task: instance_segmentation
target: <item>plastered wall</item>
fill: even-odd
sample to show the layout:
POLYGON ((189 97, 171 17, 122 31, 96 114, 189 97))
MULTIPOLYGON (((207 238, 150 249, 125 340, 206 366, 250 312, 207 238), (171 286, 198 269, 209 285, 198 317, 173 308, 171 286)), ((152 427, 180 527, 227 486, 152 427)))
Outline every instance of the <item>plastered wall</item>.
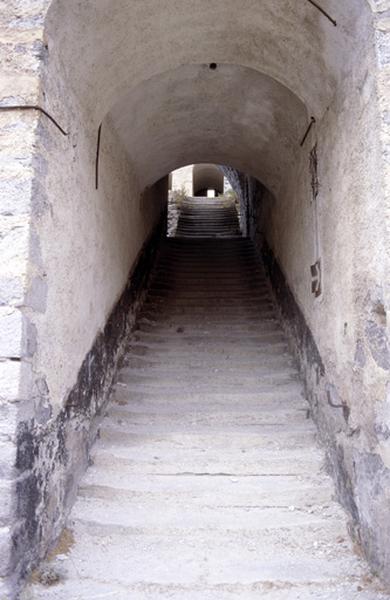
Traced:
MULTIPOLYGON (((356 57, 356 61, 339 94, 326 112, 323 119, 316 124, 302 148, 297 148, 297 163, 287 177, 284 191, 277 198, 266 200, 265 235, 314 334, 323 358, 329 365, 341 388, 345 387, 344 394, 354 413, 354 394, 349 383, 354 367, 356 344, 364 335, 361 318, 368 295, 378 294, 385 281, 385 224, 383 220, 383 199, 382 182, 378 175, 377 166, 381 160, 381 147, 376 133, 378 125, 377 91, 372 73, 375 66, 374 47, 367 45, 356 57), (310 267, 320 257, 322 265, 322 294, 317 299, 311 292, 311 276, 310 267), (309 153, 317 145, 319 192, 315 200, 312 195, 309 153), (318 221, 317 233, 314 213, 317 203, 318 221), (316 235, 319 247, 317 252, 316 235)), ((365 31, 362 24, 362 39, 365 31)))
POLYGON ((51 140, 43 151, 42 161, 46 171, 42 184, 47 199, 35 222, 40 264, 36 265, 37 279, 34 301, 37 308, 31 317, 37 331, 37 350, 34 359, 34 370, 47 390, 50 401, 55 407, 60 407, 74 383, 82 360, 90 348, 98 331, 104 327, 107 318, 125 286, 132 266, 143 244, 156 225, 166 200, 163 194, 159 197, 141 193, 126 154, 110 122, 108 118, 102 123, 99 163, 99 184, 95 190, 95 171, 97 131, 85 131, 85 125, 80 123, 73 144, 69 144, 64 153, 62 143, 51 140))
POLYGON ((268 194, 263 195, 264 204, 261 214, 264 235, 312 335, 318 356, 301 333, 299 324, 286 321, 285 325, 295 346, 315 416, 324 441, 327 445, 341 500, 350 512, 356 537, 361 541, 373 565, 386 577, 386 549, 390 532, 386 499, 390 465, 388 389, 390 366, 386 288, 388 277, 386 221, 384 217, 385 191, 380 169, 385 153, 377 132, 380 125, 378 110, 379 95, 375 79, 376 56, 366 23, 359 22, 362 45, 338 93, 321 120, 313 127, 303 147, 297 150, 297 161, 286 178, 284 190, 275 198, 268 194), (311 293, 311 265, 319 259, 322 267, 322 292, 318 298, 311 293), (313 195, 310 153, 316 145, 318 164, 318 196, 313 195))

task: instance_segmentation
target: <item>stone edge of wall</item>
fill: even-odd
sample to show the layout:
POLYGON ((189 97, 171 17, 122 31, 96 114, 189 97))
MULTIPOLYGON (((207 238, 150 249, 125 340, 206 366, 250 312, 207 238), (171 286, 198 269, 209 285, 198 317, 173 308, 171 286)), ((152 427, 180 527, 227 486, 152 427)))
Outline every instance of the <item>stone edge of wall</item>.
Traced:
POLYGON ((122 357, 127 337, 134 327, 136 315, 144 299, 149 282, 159 243, 166 226, 166 218, 164 213, 159 223, 141 249, 129 276, 128 283, 110 315, 103 330, 99 332, 92 347, 86 356, 80 368, 76 383, 70 392, 64 407, 54 420, 42 426, 33 419, 19 423, 17 434, 17 453, 16 468, 19 475, 14 489, 16 526, 13 531, 11 556, 9 561, 7 586, 9 590, 7 598, 17 598, 21 584, 28 574, 44 556, 61 532, 76 496, 78 483, 88 464, 90 448, 97 434, 97 428, 110 394, 119 362, 122 357))
POLYGON ((349 515, 349 527, 352 538, 360 545, 373 570, 386 584, 390 584, 390 562, 388 554, 388 540, 390 536, 390 524, 384 520, 388 514, 386 491, 390 486, 390 471, 385 466, 380 456, 363 450, 359 445, 358 433, 349 426, 349 409, 343 402, 329 378, 314 338, 301 310, 274 255, 264 238, 261 247, 257 248, 262 258, 276 304, 282 326, 287 336, 290 348, 297 360, 301 377, 305 387, 306 397, 310 404, 312 415, 318 428, 321 441, 325 447, 328 461, 328 468, 335 482, 338 499, 349 515))

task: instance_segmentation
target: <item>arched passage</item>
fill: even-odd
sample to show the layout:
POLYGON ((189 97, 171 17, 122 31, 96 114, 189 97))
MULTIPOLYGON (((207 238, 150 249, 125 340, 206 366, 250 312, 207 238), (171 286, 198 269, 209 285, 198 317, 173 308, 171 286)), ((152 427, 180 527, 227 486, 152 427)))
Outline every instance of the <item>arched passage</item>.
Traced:
MULTIPOLYGON (((82 2, 59 0, 40 6, 40 22, 44 34, 39 71, 39 101, 70 133, 65 137, 41 116, 34 151, 33 216, 30 233, 30 287, 26 295, 27 317, 37 337, 28 358, 33 367, 33 375, 25 375, 32 403, 19 429, 35 444, 42 426, 49 429, 35 464, 19 462, 20 471, 34 470, 34 527, 28 529, 29 540, 42 554, 57 531, 73 497, 78 475, 85 463, 86 434, 78 435, 80 421, 85 429, 104 398, 110 379, 96 387, 96 344, 104 349, 98 355, 104 369, 113 368, 120 344, 108 359, 106 323, 123 304, 127 278, 164 209, 164 177, 175 168, 202 161, 231 166, 244 190, 279 299, 287 332, 292 336, 313 403, 313 410, 328 443, 342 499, 358 524, 367 554, 379 569, 385 570, 387 533, 382 526, 388 455, 387 439, 377 422, 384 401, 384 386, 388 361, 383 323, 384 240, 381 183, 376 174, 381 148, 376 125, 379 113, 376 94, 374 35, 371 10, 366 2, 324 0, 322 4, 337 26, 309 1, 292 4, 228 0, 167 2, 82 2), (66 456, 58 450, 58 465, 48 466, 51 447, 59 447, 60 430, 69 446, 66 456), (322 297, 311 295, 313 267, 317 275, 320 264, 322 297), (378 480, 375 505, 368 498, 373 492, 368 474, 374 469, 378 480), (361 235, 375 240, 368 250, 361 235), (373 397, 381 407, 374 410, 373 397)), ((36 557, 23 554, 23 536, 14 543, 24 567, 36 557)), ((30 519, 22 506, 19 519, 30 519)))
POLYGON ((199 164, 193 166, 193 183, 194 191, 193 189, 194 196, 203 196, 207 195, 207 190, 215 190, 216 195, 224 193, 224 176, 222 171, 216 165, 208 164, 199 164))

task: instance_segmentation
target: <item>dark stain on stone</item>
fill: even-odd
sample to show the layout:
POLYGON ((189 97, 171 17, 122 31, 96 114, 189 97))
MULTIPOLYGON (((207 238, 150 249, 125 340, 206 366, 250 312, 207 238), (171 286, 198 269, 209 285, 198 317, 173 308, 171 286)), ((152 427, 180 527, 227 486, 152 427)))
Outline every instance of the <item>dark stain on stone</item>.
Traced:
POLYGON ((341 409, 343 413, 344 420, 348 423, 349 418, 350 414, 350 410, 348 406, 341 400, 334 385, 328 384, 326 388, 326 392, 328 404, 333 408, 337 409, 341 409))
POLYGON ((369 320, 366 325, 365 332, 371 354, 378 366, 385 370, 390 370, 390 348, 386 330, 384 325, 373 320, 369 320))
POLYGON ((34 461, 38 454, 37 451, 32 430, 32 423, 23 422, 18 425, 17 440, 16 469, 21 472, 30 470, 33 467, 34 461))
POLYGON ((309 162, 309 167, 311 183, 312 193, 312 198, 314 202, 318 196, 319 190, 318 165, 317 145, 315 145, 312 149, 310 153, 309 162))
POLYGON ((354 359, 355 366, 359 368, 363 368, 366 364, 366 357, 364 349, 364 346, 361 340, 358 340, 356 346, 355 354, 354 359))
POLYGON ((386 423, 382 422, 383 423, 376 423, 374 426, 374 430, 378 438, 378 440, 385 441, 389 440, 390 436, 390 428, 386 423))
MULTIPOLYGON (((355 523, 359 523, 359 513, 355 499, 354 490, 354 484, 349 471, 346 467, 346 463, 344 449, 342 445, 338 444, 335 448, 334 459, 337 463, 333 471, 336 477, 336 482, 339 495, 341 502, 351 515, 355 523)), ((356 537, 358 530, 354 532, 356 537)))

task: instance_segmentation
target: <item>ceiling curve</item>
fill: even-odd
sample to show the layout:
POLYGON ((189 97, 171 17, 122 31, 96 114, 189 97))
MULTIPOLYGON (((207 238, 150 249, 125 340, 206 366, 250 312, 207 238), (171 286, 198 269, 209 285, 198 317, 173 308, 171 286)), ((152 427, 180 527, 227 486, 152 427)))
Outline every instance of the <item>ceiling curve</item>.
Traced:
POLYGON ((141 187, 150 185, 169 172, 183 165, 201 162, 230 165, 260 179, 264 184, 275 192, 279 190, 283 177, 294 162, 294 157, 299 149, 299 143, 308 121, 308 114, 305 106, 291 91, 273 79, 254 70, 235 65, 220 64, 214 71, 206 65, 187 65, 159 75, 128 91, 114 106, 109 116, 121 139, 135 168, 141 187))
POLYGON ((292 91, 315 117, 320 117, 333 97, 338 82, 348 70, 349 59, 354 48, 356 23, 364 15, 371 14, 365 0, 317 0, 319 4, 337 21, 337 28, 308 0, 142 0, 52 0, 46 19, 46 34, 49 44, 49 70, 61 64, 68 84, 79 98, 80 104, 95 122, 100 122, 117 100, 126 94, 127 90, 157 75, 187 64, 238 64, 268 75, 292 91))
POLYGON ((208 189, 214 190, 220 193, 224 193, 224 175, 219 165, 199 163, 194 165, 192 170, 193 180, 193 196, 201 195, 200 192, 204 193, 208 189))

